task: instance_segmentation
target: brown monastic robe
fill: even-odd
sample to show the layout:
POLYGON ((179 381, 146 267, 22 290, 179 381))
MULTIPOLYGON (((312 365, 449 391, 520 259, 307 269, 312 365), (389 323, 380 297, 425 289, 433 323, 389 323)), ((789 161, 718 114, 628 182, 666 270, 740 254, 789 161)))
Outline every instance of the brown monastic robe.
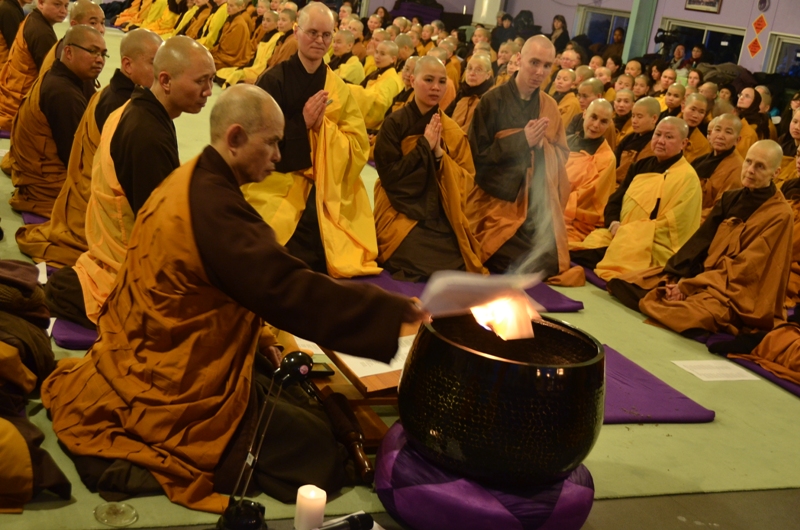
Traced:
POLYGON ((296 37, 293 31, 290 31, 280 38, 277 43, 273 53, 269 60, 265 71, 268 71, 280 63, 289 59, 297 52, 298 46, 296 37))
POLYGON ((624 181, 630 167, 635 163, 650 157, 655 156, 651 146, 651 142, 653 131, 644 134, 632 133, 620 142, 615 151, 617 164, 616 177, 616 181, 618 185, 624 181))
POLYGON ((729 190, 741 188, 741 175, 743 160, 735 148, 719 162, 709 177, 704 177, 703 162, 714 157, 713 153, 697 159, 693 165, 698 172, 703 195, 702 203, 701 222, 708 216, 711 210, 724 192, 729 190))
POLYGON ((692 129, 686 148, 684 150, 684 155, 688 162, 691 163, 696 159, 712 152, 712 149, 706 137, 698 127, 692 129))
MULTIPOLYGON (((719 332, 737 334, 743 330, 769 330, 785 319, 784 302, 792 250, 792 211, 781 193, 771 185, 774 192, 745 222, 735 217, 727 218, 719 224, 703 263, 703 272, 694 276, 681 279, 678 283, 679 289, 687 298, 682 301, 669 301, 665 299, 664 279, 660 277, 658 269, 643 272, 637 278, 629 277, 622 279, 646 289, 655 287, 638 304, 642 312, 677 332, 699 328, 714 333, 719 332)), ((750 190, 733 190, 727 194, 746 193, 750 190)))
POLYGON ((223 27, 217 44, 211 51, 217 69, 232 67, 236 68, 246 66, 252 57, 252 49, 249 43, 250 32, 248 23, 249 17, 245 11, 240 11, 234 15, 229 16, 223 27))
POLYGON ((779 377, 796 384, 800 384, 800 327, 797 323, 791 322, 778 325, 766 335, 759 345, 749 354, 729 354, 728 358, 739 358, 753 362, 779 377))
MULTIPOLYGON (((64 360, 42 386, 42 401, 51 413, 55 433, 72 454, 126 460, 149 470, 172 501, 193 509, 220 513, 228 506, 228 497, 215 492, 214 473, 244 416, 251 394, 254 360, 263 317, 287 331, 332 348, 388 362, 396 350, 402 315, 409 301, 365 284, 342 284, 310 272, 301 261, 291 258, 275 240, 273 232, 244 200, 232 174, 214 183, 220 206, 216 209, 203 204, 223 227, 241 224, 242 255, 254 261, 246 269, 259 271, 254 284, 237 277, 234 264, 228 273, 209 266, 214 261, 200 253, 201 242, 195 238, 197 222, 192 218, 195 195, 191 182, 200 176, 197 157, 173 172, 139 211, 130 242, 129 255, 99 319, 99 338, 85 357, 64 360)), ((209 147, 199 159, 222 159, 209 147)))

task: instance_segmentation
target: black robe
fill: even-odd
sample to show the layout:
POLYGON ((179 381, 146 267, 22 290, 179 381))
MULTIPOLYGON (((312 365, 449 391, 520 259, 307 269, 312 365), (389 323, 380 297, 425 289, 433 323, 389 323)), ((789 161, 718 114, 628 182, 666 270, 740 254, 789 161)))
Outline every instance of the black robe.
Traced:
POLYGON ((88 102, 84 92, 84 82, 57 58, 51 69, 45 75, 41 83, 39 106, 49 125, 56 145, 58 155, 64 166, 68 166, 74 137, 79 125, 88 102))
POLYGON ((420 138, 415 148, 406 155, 402 154, 401 143, 408 136, 423 135, 426 127, 435 113, 440 109, 436 106, 423 115, 417 106, 416 101, 412 101, 401 109, 393 113, 384 121, 376 140, 374 157, 381 184, 393 209, 418 222, 392 255, 382 265, 396 279, 408 281, 426 281, 433 272, 440 270, 465 270, 465 264, 454 232, 441 204, 437 175, 441 162, 436 160, 432 149, 425 138, 420 138))

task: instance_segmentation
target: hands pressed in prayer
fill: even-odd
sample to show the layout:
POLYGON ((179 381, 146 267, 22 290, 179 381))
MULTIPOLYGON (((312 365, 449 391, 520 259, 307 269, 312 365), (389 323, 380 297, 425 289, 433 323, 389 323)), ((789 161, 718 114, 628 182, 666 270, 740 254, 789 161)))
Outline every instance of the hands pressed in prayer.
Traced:
POLYGON ((303 109, 303 115, 305 122, 307 128, 318 132, 321 126, 328 100, 328 92, 323 89, 308 99, 303 109))
POLYGON ((542 118, 537 120, 530 120, 524 129, 525 135, 530 148, 541 147, 545 134, 550 122, 549 118, 542 118))
POLYGON ((612 239, 616 234, 619 228, 621 223, 618 221, 613 221, 609 227, 609 232, 611 233, 612 239))
POLYGON ((434 153, 435 158, 443 157, 443 150, 441 144, 441 139, 442 129, 441 120, 438 113, 432 117, 430 122, 426 127, 424 135, 434 153))
POLYGON ((678 287, 677 282, 672 284, 666 284, 666 299, 669 301, 682 301, 686 299, 686 295, 681 292, 678 287))

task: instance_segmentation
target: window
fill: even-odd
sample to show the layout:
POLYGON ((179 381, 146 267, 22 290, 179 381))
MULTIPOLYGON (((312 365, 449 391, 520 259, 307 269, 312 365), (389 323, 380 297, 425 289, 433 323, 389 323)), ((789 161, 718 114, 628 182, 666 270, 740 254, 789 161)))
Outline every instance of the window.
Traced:
POLYGON ((661 24, 662 28, 670 31, 677 32, 678 43, 682 44, 686 47, 687 59, 690 55, 692 47, 699 43, 705 46, 710 62, 717 64, 729 62, 738 63, 744 42, 745 28, 739 28, 697 23, 688 21, 663 18, 661 24))
POLYGON ((768 43, 768 59, 766 71, 772 73, 777 73, 800 78, 800 37, 772 32, 770 35, 768 43))
POLYGON ((575 27, 575 34, 586 34, 593 44, 609 44, 613 42, 613 34, 615 29, 621 28, 627 32, 628 25, 630 16, 630 12, 605 9, 583 6, 578 6, 575 27))

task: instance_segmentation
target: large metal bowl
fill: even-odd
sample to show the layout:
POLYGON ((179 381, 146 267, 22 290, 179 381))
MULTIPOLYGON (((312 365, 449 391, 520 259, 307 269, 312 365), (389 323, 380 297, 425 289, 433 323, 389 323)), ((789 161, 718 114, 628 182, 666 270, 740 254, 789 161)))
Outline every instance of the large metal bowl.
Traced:
POLYGON ((602 424, 605 387, 605 355, 601 344, 589 335, 565 323, 550 319, 534 322, 535 338, 505 341, 478 324, 471 315, 437 318, 421 328, 409 353, 399 388, 399 412, 405 431, 412 446, 441 467, 490 485, 505 487, 536 487, 562 479, 585 459, 596 441, 602 424))

